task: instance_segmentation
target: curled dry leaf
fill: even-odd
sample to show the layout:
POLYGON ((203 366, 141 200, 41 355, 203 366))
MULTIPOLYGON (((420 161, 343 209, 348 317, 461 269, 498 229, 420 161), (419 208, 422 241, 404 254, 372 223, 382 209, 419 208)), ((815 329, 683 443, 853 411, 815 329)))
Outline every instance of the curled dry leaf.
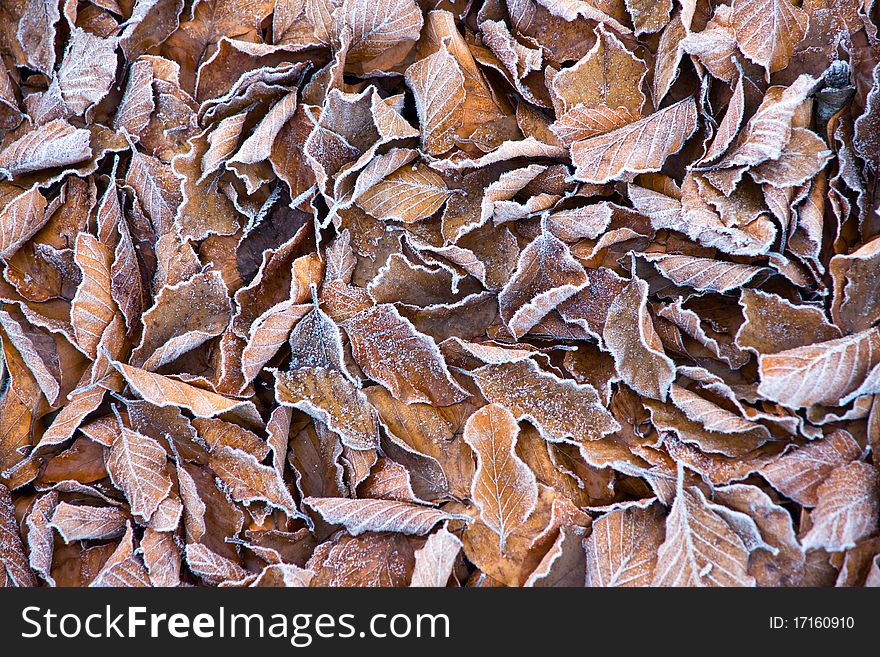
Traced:
POLYGON ((480 519, 499 536, 499 549, 504 552, 506 541, 513 528, 525 522, 534 510, 538 496, 537 482, 534 474, 515 452, 518 430, 516 419, 512 413, 503 406, 491 403, 476 412, 467 421, 463 437, 476 455, 477 467, 471 487, 471 493, 474 501, 480 510, 480 519))

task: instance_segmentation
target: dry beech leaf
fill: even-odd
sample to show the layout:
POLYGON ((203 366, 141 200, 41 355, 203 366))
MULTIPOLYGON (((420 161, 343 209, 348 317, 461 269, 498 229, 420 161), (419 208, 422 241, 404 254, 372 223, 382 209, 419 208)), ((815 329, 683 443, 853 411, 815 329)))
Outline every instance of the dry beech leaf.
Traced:
POLYGON ((535 475, 517 455, 515 449, 519 429, 514 415, 502 405, 491 404, 476 412, 468 419, 463 435, 464 439, 474 452, 477 459, 477 468, 471 488, 472 496, 480 511, 480 519, 499 536, 499 549, 504 552, 506 542, 513 528, 525 522, 534 510, 539 495, 535 475))
POLYGON ((375 411, 370 405, 363 393, 339 372, 322 368, 303 367, 290 372, 276 372, 275 377, 276 396, 280 403, 296 408, 323 422, 333 431, 339 435, 343 443, 354 449, 369 449, 378 446, 378 424, 375 411))
POLYGON ((724 586, 754 586, 755 580, 747 574, 748 551, 740 537, 728 524, 724 518, 711 508, 700 489, 679 486, 677 495, 666 519, 665 539, 658 551, 654 577, 652 585, 657 586, 713 587, 724 586))
POLYGON ((4 568, 6 577, 16 586, 36 586, 37 582, 35 576, 31 570, 17 526, 12 499, 9 491, 4 485, 0 484, 0 540, 0 561, 4 568))
POLYGON ((647 310, 648 284, 635 278, 625 287, 610 305, 603 335, 604 342, 614 358, 617 374, 635 391, 650 398, 664 400, 675 377, 675 364, 664 352, 663 346, 647 310))
POLYGON ((410 535, 425 535, 438 523, 458 517, 432 507, 404 502, 387 500, 332 498, 305 498, 304 503, 317 511, 327 523, 343 525, 350 534, 357 535, 366 532, 375 532, 390 531, 410 535))
POLYGON ((573 258, 565 244, 548 231, 543 233, 521 252, 516 271, 498 296, 501 315, 513 335, 518 338, 523 336, 551 311, 586 285, 589 280, 582 266, 573 258))
POLYGON ((657 112, 645 118, 605 134, 574 143, 571 147, 572 160, 577 167, 574 175, 577 180, 590 183, 604 183, 619 179, 623 175, 659 171, 668 157, 678 152, 697 128, 696 105, 693 99, 689 98, 657 112))
POLYGON ((465 79, 455 58, 450 54, 448 45, 444 42, 435 53, 411 65, 406 72, 406 80, 414 94, 421 126, 421 138, 422 146, 428 154, 439 155, 452 148, 456 131, 464 119, 465 79))
POLYGON ((254 455, 230 446, 224 446, 210 455, 209 465, 227 488, 232 499, 249 505, 255 502, 264 502, 283 511, 292 517, 299 515, 292 497, 276 469, 261 464, 254 455))
POLYGON ((197 417, 214 417, 227 413, 235 414, 246 420, 259 423, 259 416, 253 403, 247 400, 232 399, 216 393, 196 387, 178 380, 114 361, 113 365, 142 399, 161 407, 174 406, 187 409, 197 417))
POLYGON ((817 404, 838 405, 846 396, 855 391, 874 367, 880 357, 880 333, 874 328, 854 335, 760 356, 760 393, 770 399, 790 408, 801 408, 817 404))
POLYGON ((736 0, 732 6, 732 22, 738 47, 749 59, 766 69, 768 75, 786 67, 797 43, 803 39, 809 24, 808 15, 804 10, 787 0, 736 0))
POLYGON ((380 219, 400 221, 408 223, 429 217, 441 207, 450 194, 442 178, 424 165, 413 168, 403 166, 361 194, 357 202, 360 207, 371 215, 380 219))
POLYGON ((586 585, 594 587, 625 587, 650 586, 653 579, 658 550, 664 540, 662 511, 656 503, 644 508, 630 506, 607 513, 592 524, 592 532, 584 542, 587 558, 586 565, 586 585))
POLYGON ((539 429, 545 439, 554 442, 583 442, 597 439, 620 429, 619 425, 611 414, 603 407, 597 391, 588 384, 578 384, 571 380, 559 378, 553 374, 541 371, 535 361, 528 359, 511 363, 487 364, 474 371, 475 380, 488 401, 504 406, 518 419, 527 419, 539 429))
POLYGON ((724 293, 742 287, 766 270, 760 267, 684 255, 647 253, 643 256, 665 277, 677 285, 690 287, 698 291, 724 293))
POLYGON ((63 119, 56 119, 32 130, 4 148, 0 152, 0 172, 10 178, 26 173, 50 168, 67 166, 85 160, 93 154, 90 145, 90 134, 88 130, 76 128, 63 119))
POLYGON ((153 371, 170 362, 213 337, 221 335, 231 319, 232 306, 227 289, 218 271, 195 274, 192 278, 177 284, 163 287, 156 296, 154 305, 142 315, 144 329, 141 342, 132 354, 132 364, 153 371))
POLYGON ((102 335, 113 319, 117 311, 111 295, 111 271, 112 255, 111 250, 89 234, 80 233, 77 237, 74 253, 74 259, 82 274, 82 280, 71 303, 71 321, 78 344, 85 352, 94 357, 102 335))
POLYGON ((776 489, 789 498, 807 507, 815 507, 818 500, 817 489, 835 469, 859 458, 862 450, 850 434, 842 429, 832 433, 825 438, 794 449, 782 455, 762 468, 760 473, 776 489))
POLYGON ((455 561, 461 551, 462 545, 461 540, 442 526, 441 529, 430 535, 425 543, 415 554, 415 563, 412 577, 410 587, 445 587, 452 573, 455 561))
POLYGON ((399 399, 407 403, 430 402, 443 407, 465 399, 466 394, 452 378, 436 343, 428 336, 421 333, 390 304, 381 304, 359 312, 342 324, 351 342, 353 357, 369 377, 383 384, 399 399))
POLYGON ((870 465, 855 461, 833 471, 817 490, 817 505, 810 515, 812 526, 802 541, 805 549, 824 549, 828 551, 839 551, 853 547, 863 538, 875 533, 880 517, 880 502, 877 491, 878 472, 870 465))
POLYGON ((120 425, 119 434, 112 447, 107 461, 107 469, 115 485, 124 491, 130 502, 132 513, 148 521, 171 489, 172 484, 167 468, 167 455, 165 449, 155 440, 120 425))
POLYGON ((127 526, 127 520, 125 515, 119 508, 81 505, 73 505, 62 501, 56 506, 51 518, 51 526, 57 530, 66 543, 79 540, 97 540, 114 538, 124 534, 127 526))

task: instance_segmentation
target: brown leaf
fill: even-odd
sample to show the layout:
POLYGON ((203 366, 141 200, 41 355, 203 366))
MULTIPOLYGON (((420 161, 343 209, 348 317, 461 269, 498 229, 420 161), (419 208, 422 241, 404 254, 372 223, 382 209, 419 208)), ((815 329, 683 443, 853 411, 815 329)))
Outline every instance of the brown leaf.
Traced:
POLYGON ((0 150, 0 172, 12 179, 25 173, 51 168, 71 165, 91 157, 90 134, 88 130, 76 128, 63 119, 56 119, 30 131, 0 150))
POLYGON ((429 402, 442 406, 453 404, 465 398, 466 394, 451 377, 443 357, 435 343, 431 338, 417 331, 410 321, 402 317, 396 308, 389 304, 380 304, 356 314, 342 324, 350 340, 354 358, 368 376, 386 386, 396 398, 407 403, 429 402))
POLYGON ((817 490, 817 505, 810 515, 812 526, 801 542, 806 550, 819 548, 834 552, 853 547, 860 540, 875 533, 880 517, 880 500, 878 496, 878 475, 876 470, 868 464, 854 461, 833 471, 817 490))
POLYGON ((120 432, 110 451, 107 461, 107 469, 115 485, 124 492, 131 505, 132 513, 148 521, 171 489, 172 484, 167 469, 166 452, 157 441, 120 425, 120 432))
POLYGON ((639 279, 633 279, 611 303, 603 335, 604 342, 614 358, 615 366, 620 377, 639 394, 664 401, 675 376, 675 363, 666 355, 647 309, 648 284, 639 279))
POLYGON ((227 446, 223 446, 210 455, 209 466, 228 489, 231 497, 249 506, 255 502, 264 502, 275 508, 282 510, 292 518, 300 515, 296 508, 293 498, 284 483, 279 472, 273 468, 261 464, 255 456, 239 449, 227 446))
POLYGON ((647 69, 645 63, 628 50, 620 39, 600 23, 597 28, 595 45, 574 66, 562 70, 553 77, 549 88, 559 102, 556 114, 562 114, 581 104, 586 108, 623 108, 635 115, 639 114, 646 100, 641 88, 647 69))
POLYGON ((45 212, 46 202, 37 185, 28 190, 24 190, 14 185, 7 183, 0 183, 0 236, 0 256, 7 259, 11 256, 45 224, 49 217, 45 212))
POLYGON ((804 38, 810 23, 807 13, 787 0, 737 0, 733 3, 732 20, 738 46, 743 53, 752 61, 766 69, 768 78, 771 73, 786 67, 796 45, 804 38))
POLYGON ((438 531, 430 535, 424 545, 415 552, 415 563, 412 577, 410 587, 445 587, 452 573, 455 561, 462 547, 460 539, 448 531, 444 526, 438 531))
POLYGON ((622 175, 655 171, 659 171, 668 157, 680 150, 696 129, 697 123, 695 102, 689 98, 657 112, 643 119, 605 134, 572 144, 571 157, 577 168, 574 175, 577 180, 590 183, 603 183, 619 179, 622 175))
POLYGON ((597 439, 620 429, 619 425, 602 405, 597 392, 592 386, 578 384, 570 380, 561 379, 552 374, 541 371, 532 359, 509 363, 484 365, 472 373, 482 393, 489 401, 503 406, 513 413, 517 419, 527 419, 540 430, 545 439, 555 442, 570 442, 579 443, 597 439))
POLYGON ((141 342, 132 354, 131 363, 148 370, 156 370, 213 337, 221 335, 231 319, 232 305, 220 273, 215 270, 198 274, 183 282, 162 288, 156 296, 154 305, 142 315, 144 329, 141 342))
POLYGON ((102 38, 77 27, 73 32, 58 74, 58 78, 63 99, 69 110, 75 115, 83 114, 88 108, 98 103, 108 92, 115 78, 117 63, 116 52, 116 40, 112 38, 102 38))
POLYGON ((571 255, 566 245, 549 232, 542 231, 541 235, 526 247, 520 255, 516 271, 498 296, 501 315, 513 335, 517 338, 522 337, 553 309, 586 285, 589 280, 583 268, 571 255))
POLYGON ((441 207, 450 194, 442 178, 424 165, 412 167, 403 166, 361 194, 357 201, 358 205, 371 215, 380 219, 411 223, 431 216, 441 207))
POLYGON ((611 511, 593 522, 591 535, 584 541, 587 556, 586 586, 601 587, 648 586, 652 584, 657 557, 657 552, 664 540, 662 512, 655 502, 645 508, 634 505, 611 511))
POLYGON ((515 417, 505 407, 495 404, 489 404, 472 415, 465 426, 464 440, 474 450, 477 460, 477 467, 471 489, 472 497, 480 510, 480 518, 499 536, 499 548, 503 553, 506 541, 513 527, 525 522, 534 510, 539 495, 535 476, 528 467, 515 453, 518 428, 515 417))
POLYGON ((815 507, 818 502, 818 488, 833 471, 860 457, 862 450, 849 433, 844 430, 836 430, 825 438, 794 449, 780 456, 760 470, 762 476, 775 488, 786 496, 807 507, 815 507))
POLYGON ((5 570, 6 575, 13 585, 30 587, 37 586, 37 580, 30 568, 28 559, 22 544, 18 528, 18 523, 15 517, 12 500, 9 489, 0 483, 0 560, 5 570))
POLYGON ((260 423, 259 415, 253 403, 247 400, 232 399, 188 384, 181 381, 114 361, 113 365, 122 375, 135 392, 145 400, 160 407, 173 406, 189 410, 197 417, 214 417, 227 413, 232 413, 247 421, 260 423))
POLYGON ((679 484, 677 495, 667 518, 665 539, 658 551, 653 586, 715 587, 720 586, 754 586, 755 580, 747 574, 748 552, 740 538, 720 515, 710 507, 701 491, 696 488, 684 488, 679 484))
POLYGON ((349 533, 356 536, 365 532, 376 532, 389 531, 412 535, 423 535, 429 532, 436 524, 457 517, 432 507, 409 503, 386 500, 334 498, 305 498, 304 502, 317 511, 328 523, 343 525, 349 533))
POLYGON ((378 446, 378 426, 375 412, 362 392, 337 371, 320 368, 303 367, 293 371, 275 373, 275 396, 279 403, 296 408, 323 422, 342 439, 343 443, 354 449, 369 449, 378 446))
POLYGON ((435 53, 411 65, 406 72, 406 81, 413 92, 420 121, 422 146, 430 155, 440 155, 452 148, 456 132, 464 118, 465 86, 465 78, 455 58, 450 54, 448 45, 444 42, 435 53))
POLYGON ((99 540, 113 538, 124 535, 127 525, 127 519, 124 513, 118 508, 81 505, 73 505, 61 501, 55 508, 51 518, 51 526, 57 530, 66 543, 79 540, 99 540))
POLYGON ((839 405, 842 399, 857 389, 872 368, 879 362, 880 336, 875 328, 849 336, 788 350, 777 353, 761 355, 759 359, 760 373, 759 394, 790 408, 802 408, 816 404, 839 405))

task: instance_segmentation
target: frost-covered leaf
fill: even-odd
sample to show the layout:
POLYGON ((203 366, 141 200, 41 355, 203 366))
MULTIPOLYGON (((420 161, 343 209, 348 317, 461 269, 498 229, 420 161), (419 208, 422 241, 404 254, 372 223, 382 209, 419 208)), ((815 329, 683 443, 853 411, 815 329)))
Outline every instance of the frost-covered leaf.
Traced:
POLYGON ((480 409, 468 419, 464 432, 464 439, 474 452, 477 459, 477 467, 471 487, 472 497, 479 508, 481 520, 499 536, 499 549, 503 552, 508 538, 513 528, 525 522, 534 510, 538 496, 537 482, 534 474, 515 452, 519 429, 514 415, 502 405, 491 404, 480 409))

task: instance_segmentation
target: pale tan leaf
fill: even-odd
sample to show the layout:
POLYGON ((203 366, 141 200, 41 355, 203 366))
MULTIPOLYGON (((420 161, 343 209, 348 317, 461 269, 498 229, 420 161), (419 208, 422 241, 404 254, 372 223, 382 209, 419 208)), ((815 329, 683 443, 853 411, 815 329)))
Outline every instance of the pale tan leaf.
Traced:
POLYGON ((791 138, 782 151, 778 159, 764 162, 749 172, 750 176, 757 182, 772 185, 776 187, 794 187, 802 184, 812 179, 819 171, 823 169, 833 155, 824 142, 816 133, 804 128, 794 128, 791 133, 791 138))
POLYGON ((140 136, 147 127, 151 116, 156 109, 156 105, 153 95, 153 72, 152 67, 148 61, 141 59, 132 63, 128 72, 128 81, 123 96, 113 120, 112 127, 117 130, 125 129, 129 134, 140 136))
POLYGON ((173 533, 167 532, 161 532, 149 527, 145 529, 141 545, 144 563, 148 571, 150 581, 154 587, 174 587, 180 585, 181 555, 173 533))
POLYGON ((653 264, 662 275, 677 285, 690 287, 698 291, 706 291, 724 293, 740 288, 754 279, 760 274, 769 272, 766 268, 752 265, 741 264, 685 255, 658 253, 646 253, 641 256, 653 264))
POLYGON ((388 50, 408 42, 414 43, 418 38, 423 24, 422 13, 414 0, 393 0, 378 4, 369 0, 346 0, 333 16, 334 21, 351 28, 351 40, 348 50, 348 61, 363 62, 377 58, 388 50))
POLYGON ((777 353, 799 347, 828 341, 841 336, 840 330, 828 321, 823 310, 817 306, 796 305, 781 297, 755 289, 743 289, 740 300, 745 320, 736 336, 736 344, 742 348, 747 348, 758 354, 777 353))
POLYGON ((621 378, 639 394, 655 399, 665 400, 675 376, 675 363, 666 355, 647 309, 648 284, 639 279, 633 279, 611 303, 602 338, 614 358, 616 370, 621 378))
POLYGON ((50 574, 53 563, 55 537, 50 523, 50 519, 59 499, 58 493, 54 490, 42 495, 36 500, 25 518, 26 536, 29 562, 31 569, 51 586, 56 586, 55 581, 50 574))
POLYGON ((180 283, 163 287, 155 297, 154 305, 142 315, 144 329, 141 342, 133 352, 130 363, 148 370, 155 370, 202 344, 206 341, 223 333, 231 319, 232 305, 220 272, 212 270, 194 276, 180 283))
POLYGON ((545 439, 554 442, 570 442, 579 443, 595 440, 620 429, 619 425, 612 416, 602 405, 597 391, 590 385, 577 383, 540 370, 535 360, 527 359, 516 362, 485 365, 473 371, 473 375, 482 393, 488 401, 502 405, 511 411, 518 420, 527 419, 539 429, 545 439))
MULTIPOLYGON (((815 90, 818 83, 816 79, 805 74, 800 76, 788 87, 774 86, 767 89, 761 104, 717 166, 727 168, 746 166, 755 166, 765 161, 778 159, 791 138, 793 117, 797 109, 815 90)), ((789 0, 777 0, 786 4, 789 0)))
POLYGON ((51 519, 51 526, 57 530, 66 543, 81 540, 99 540, 115 538, 124 534, 127 526, 127 519, 125 515, 120 509, 113 507, 104 507, 69 504, 61 501, 56 507, 51 519))
POLYGON ((411 223, 431 216, 441 207, 451 193, 440 176, 424 165, 419 164, 412 167, 401 167, 360 195, 357 204, 364 210, 376 218, 411 223))
POLYGON ((251 574, 235 562, 216 553, 204 545, 197 543, 189 543, 185 549, 186 562, 190 570, 203 580, 207 585, 216 586, 226 583, 233 583, 240 582, 249 578, 251 574))
POLYGON ((629 506, 609 512, 593 522, 591 535, 584 541, 587 556, 586 565, 586 586, 597 587, 630 587, 651 586, 653 579, 658 550, 664 540, 663 517, 659 505, 655 503, 644 508, 629 506))
POLYGON ((634 26, 636 35, 656 33, 665 27, 668 22, 673 6, 672 0, 657 2, 642 0, 625 0, 625 4, 634 26))
POLYGON ((576 105, 563 114, 550 126, 551 130, 565 146, 603 134, 632 123, 639 119, 639 115, 623 107, 613 108, 606 106, 588 107, 584 105, 576 105))
POLYGON ((114 484, 124 492, 130 504, 132 513, 148 521, 171 489, 172 484, 167 468, 167 453, 157 441, 122 426, 120 432, 111 449, 107 462, 107 470, 114 484))
POLYGON ((625 174, 642 173, 660 170, 668 156, 678 152, 697 127, 696 105, 693 98, 688 98, 636 122, 602 135, 574 143, 571 148, 572 159, 577 168, 574 175, 577 180, 593 183, 603 183, 618 179, 625 174))
POLYGON ((849 336, 784 351, 774 354, 762 354, 759 358, 760 378, 759 395, 793 409, 820 404, 834 406, 840 404, 842 399, 857 389, 867 375, 880 361, 880 332, 875 328, 849 336))
POLYGON ((327 523, 343 525, 350 534, 355 536, 367 532, 375 532, 388 531, 411 535, 425 535, 438 523, 459 517, 433 507, 398 501, 367 499, 327 498, 305 498, 304 502, 320 514, 327 523))
POLYGON ((275 372, 275 395, 278 402, 298 409, 323 422, 333 431, 339 435, 343 443, 354 449, 370 449, 378 446, 378 423, 375 412, 362 392, 337 371, 320 368, 304 368, 286 372, 275 372))
POLYGON ((415 564, 411 581, 409 587, 445 587, 452 573, 455 562, 462 548, 462 541, 444 527, 441 527, 438 531, 430 535, 424 545, 415 552, 415 564))
POLYGON ((823 549, 834 552, 854 547, 858 541, 877 532, 878 523, 880 519, 880 499, 878 495, 878 472, 870 465, 856 461, 835 469, 817 489, 817 505, 810 515, 812 526, 801 542, 805 549, 823 549))
POLYGON ((496 404, 491 404, 480 409, 468 418, 463 435, 465 442, 473 449, 477 459, 477 467, 471 487, 471 496, 479 508, 481 520, 499 536, 499 549, 503 552, 508 538, 514 528, 525 522, 534 510, 538 499, 538 489, 535 475, 517 455, 515 450, 519 428, 513 414, 506 407, 496 404))
POLYGON ((287 341, 292 329, 309 311, 310 306, 303 304, 295 304, 287 301, 270 308, 253 322, 247 342, 241 357, 241 370, 245 379, 249 381, 253 379, 267 362, 274 356, 282 345, 287 341))
MULTIPOLYGON (((234 157, 227 161, 227 165, 234 169, 236 164, 253 164, 269 158, 271 154, 273 142, 284 125, 293 115, 297 107, 297 93, 295 91, 286 95, 271 107, 253 131, 241 145, 234 157)), ((202 165, 203 177, 205 169, 203 158, 202 165)))

